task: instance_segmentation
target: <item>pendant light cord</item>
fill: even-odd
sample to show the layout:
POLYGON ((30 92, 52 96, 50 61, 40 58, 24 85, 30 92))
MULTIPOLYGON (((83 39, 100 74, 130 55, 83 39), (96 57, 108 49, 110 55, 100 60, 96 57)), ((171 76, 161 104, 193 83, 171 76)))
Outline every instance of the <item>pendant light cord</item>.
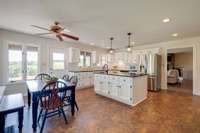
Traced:
POLYGON ((111 50, 112 48, 112 42, 114 38, 112 37, 110 38, 111 42, 111 50))
POLYGON ((130 47, 130 37, 132 33, 128 32, 130 33, 127 33, 128 37, 128 47, 130 47))

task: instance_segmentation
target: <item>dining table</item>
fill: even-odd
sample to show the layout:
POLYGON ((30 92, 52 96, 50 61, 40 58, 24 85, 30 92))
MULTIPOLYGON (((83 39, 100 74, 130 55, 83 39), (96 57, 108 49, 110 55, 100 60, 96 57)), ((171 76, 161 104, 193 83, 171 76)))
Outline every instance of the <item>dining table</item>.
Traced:
MULTIPOLYGON (((28 99, 28 106, 31 107, 32 107, 32 127, 34 132, 37 130, 37 122, 38 112, 39 96, 41 95, 42 91, 42 90, 44 87, 48 82, 47 82, 43 80, 27 80, 26 83, 27 87, 28 99), (31 105, 32 102, 32 106, 31 105)), ((70 104, 71 108, 71 112, 72 116, 74 116, 75 110, 75 84, 71 83, 70 81, 66 81, 62 79, 58 79, 58 80, 63 82, 68 86, 61 89, 64 91, 67 90, 71 90, 71 100, 70 104)))

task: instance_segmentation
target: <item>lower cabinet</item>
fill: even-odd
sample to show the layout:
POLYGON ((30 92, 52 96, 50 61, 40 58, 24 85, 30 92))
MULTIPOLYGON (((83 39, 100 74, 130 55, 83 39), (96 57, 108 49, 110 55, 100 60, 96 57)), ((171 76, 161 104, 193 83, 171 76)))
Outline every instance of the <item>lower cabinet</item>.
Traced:
POLYGON ((83 72, 79 71, 81 72, 70 72, 68 73, 70 77, 73 76, 77 76, 78 80, 77 87, 78 89, 90 87, 94 85, 94 76, 93 72, 83 72))
POLYGON ((133 81, 129 80, 125 77, 116 76, 108 75, 99 74, 95 74, 94 81, 94 88, 96 93, 112 98, 125 103, 131 105, 132 96, 131 94, 131 90, 133 85, 133 81))
POLYGON ((147 76, 135 77, 137 78, 120 76, 111 75, 99 74, 95 74, 94 79, 94 89, 96 93, 113 99, 124 103, 129 105, 134 106, 145 99, 146 99, 147 95, 147 76))

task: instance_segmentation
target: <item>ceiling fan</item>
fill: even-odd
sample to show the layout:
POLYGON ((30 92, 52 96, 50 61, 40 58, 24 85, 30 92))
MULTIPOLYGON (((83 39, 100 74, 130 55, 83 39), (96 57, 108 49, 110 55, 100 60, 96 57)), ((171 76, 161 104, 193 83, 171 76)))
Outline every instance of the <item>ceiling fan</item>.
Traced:
POLYGON ((51 34, 55 34, 57 38, 61 41, 65 40, 62 38, 64 37, 69 38, 73 40, 77 40, 75 41, 79 40, 79 38, 75 36, 74 36, 64 33, 65 28, 62 27, 59 22, 54 22, 54 24, 53 25, 48 28, 50 29, 42 27, 34 25, 30 25, 33 27, 44 30, 49 31, 46 33, 39 33, 35 35, 41 35, 39 36, 44 35, 51 34))

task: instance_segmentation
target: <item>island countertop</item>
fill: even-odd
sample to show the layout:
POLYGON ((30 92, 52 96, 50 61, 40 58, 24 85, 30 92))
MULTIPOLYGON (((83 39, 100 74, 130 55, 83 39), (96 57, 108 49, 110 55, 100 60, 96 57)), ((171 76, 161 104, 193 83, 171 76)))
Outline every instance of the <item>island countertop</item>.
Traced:
POLYGON ((121 72, 116 72, 108 71, 108 73, 106 72, 96 72, 93 74, 97 74, 110 75, 117 76, 130 77, 134 77, 132 78, 136 77, 145 76, 148 74, 139 74, 135 73, 121 72))

